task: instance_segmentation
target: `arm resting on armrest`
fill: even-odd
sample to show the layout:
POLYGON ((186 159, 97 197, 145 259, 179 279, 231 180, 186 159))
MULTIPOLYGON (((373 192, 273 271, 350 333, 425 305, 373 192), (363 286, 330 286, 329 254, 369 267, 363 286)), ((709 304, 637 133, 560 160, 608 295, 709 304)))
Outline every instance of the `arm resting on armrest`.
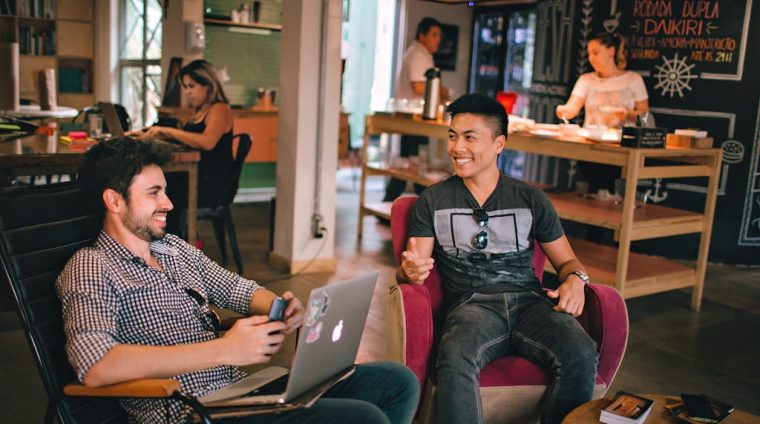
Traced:
POLYGON ((177 380, 169 379, 137 379, 120 383, 97 387, 89 387, 79 383, 73 383, 69 384, 64 387, 64 393, 69 396, 106 397, 133 397, 156 398, 168 397, 180 389, 180 384, 177 380))

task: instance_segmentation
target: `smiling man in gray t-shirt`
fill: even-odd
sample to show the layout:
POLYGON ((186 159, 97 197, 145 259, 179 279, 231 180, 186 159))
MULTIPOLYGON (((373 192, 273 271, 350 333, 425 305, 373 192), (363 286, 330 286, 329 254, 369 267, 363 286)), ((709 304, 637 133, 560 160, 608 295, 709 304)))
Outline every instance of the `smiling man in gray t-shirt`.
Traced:
POLYGON ((597 354, 595 344, 574 317, 581 314, 584 304, 584 287, 589 279, 565 237, 555 210, 540 190, 501 175, 495 162, 506 144, 507 115, 503 107, 493 99, 475 93, 460 97, 448 107, 452 117, 449 130, 448 153, 456 175, 427 189, 415 205, 409 223, 409 241, 396 276, 400 283, 422 284, 432 269, 434 258, 439 267, 445 297, 449 303, 439 347, 436 367, 438 382, 438 417, 442 422, 469 423, 482 421, 482 407, 478 393, 479 370, 493 360, 508 353, 523 356, 541 365, 552 373, 554 381, 547 392, 543 423, 560 423, 568 412, 591 398, 596 374, 597 354), (534 240, 538 242, 558 274, 561 284, 556 290, 542 291, 531 264, 534 240))

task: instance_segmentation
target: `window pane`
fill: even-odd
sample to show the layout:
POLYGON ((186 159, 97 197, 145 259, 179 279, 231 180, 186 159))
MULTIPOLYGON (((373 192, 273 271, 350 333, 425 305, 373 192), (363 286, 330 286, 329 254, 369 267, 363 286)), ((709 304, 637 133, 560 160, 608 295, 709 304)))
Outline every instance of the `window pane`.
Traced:
POLYGON ((141 126, 152 123, 157 119, 157 109, 161 101, 161 89, 160 85, 161 71, 159 64, 162 54, 162 29, 163 9, 161 5, 161 0, 121 0, 122 19, 120 31, 121 49, 120 78, 120 100, 132 118, 135 127, 141 126))
POLYGON ((145 122, 149 124, 155 122, 158 116, 157 109, 161 104, 162 93, 161 90, 161 69, 160 65, 149 65, 147 68, 147 79, 146 84, 145 99, 148 106, 146 113, 147 117, 145 122))
POLYGON ((132 119, 132 123, 133 128, 139 128, 144 126, 143 113, 144 96, 143 87, 143 72, 141 67, 131 67, 123 66, 121 72, 121 102, 132 119))
POLYGON ((124 0, 123 5, 124 11, 121 32, 121 57, 125 59, 141 59, 143 56, 143 44, 144 46, 143 33, 144 18, 142 12, 144 3, 140 0, 124 0))
POLYGON ((147 0, 147 13, 146 20, 147 34, 146 59, 160 59, 162 54, 162 10, 161 6, 157 0, 147 0))

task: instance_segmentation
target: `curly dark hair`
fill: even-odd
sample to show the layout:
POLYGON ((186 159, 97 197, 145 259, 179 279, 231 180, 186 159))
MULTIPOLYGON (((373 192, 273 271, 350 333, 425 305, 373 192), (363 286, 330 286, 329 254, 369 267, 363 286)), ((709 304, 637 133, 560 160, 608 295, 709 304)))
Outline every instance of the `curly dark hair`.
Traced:
POLYGON ((172 159, 173 150, 171 146, 150 140, 137 140, 129 137, 125 137, 101 142, 90 149, 80 161, 78 173, 78 182, 85 193, 91 205, 102 219, 105 215, 105 209, 102 199, 102 193, 107 189, 113 189, 123 196, 125 200, 129 200, 129 188, 135 175, 139 174, 143 168, 149 165, 155 165, 162 167, 172 159))

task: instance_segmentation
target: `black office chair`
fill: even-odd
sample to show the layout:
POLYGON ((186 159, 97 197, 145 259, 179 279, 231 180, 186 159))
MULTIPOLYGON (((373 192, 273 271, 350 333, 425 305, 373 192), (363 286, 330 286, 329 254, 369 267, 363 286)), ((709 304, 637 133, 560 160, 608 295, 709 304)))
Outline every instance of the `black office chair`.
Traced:
POLYGON ((232 252, 237 266, 238 274, 243 274, 243 268, 236 236, 231 210, 231 206, 233 202, 239 186, 240 177, 246 157, 252 146, 252 140, 248 134, 237 134, 232 137, 239 139, 237 151, 234 160, 230 183, 226 185, 228 191, 223 198, 222 204, 212 207, 198 208, 197 218, 211 220, 213 225, 216 240, 221 253, 223 266, 227 264, 227 256, 225 234, 225 228, 229 239, 232 252))
POLYGON ((89 213, 84 195, 76 184, 62 184, 14 189, 0 191, 0 284, 9 287, 46 390, 49 401, 46 412, 45 423, 127 423, 127 416, 115 398, 122 397, 169 397, 180 400, 192 406, 201 416, 206 424, 209 420, 203 407, 194 399, 181 392, 178 381, 169 379, 152 379, 138 380, 92 389, 75 382, 76 376, 67 359, 64 348, 66 339, 63 327, 61 307, 55 291, 55 280, 71 256, 81 247, 91 244, 99 233, 101 222, 96 216, 89 213))

